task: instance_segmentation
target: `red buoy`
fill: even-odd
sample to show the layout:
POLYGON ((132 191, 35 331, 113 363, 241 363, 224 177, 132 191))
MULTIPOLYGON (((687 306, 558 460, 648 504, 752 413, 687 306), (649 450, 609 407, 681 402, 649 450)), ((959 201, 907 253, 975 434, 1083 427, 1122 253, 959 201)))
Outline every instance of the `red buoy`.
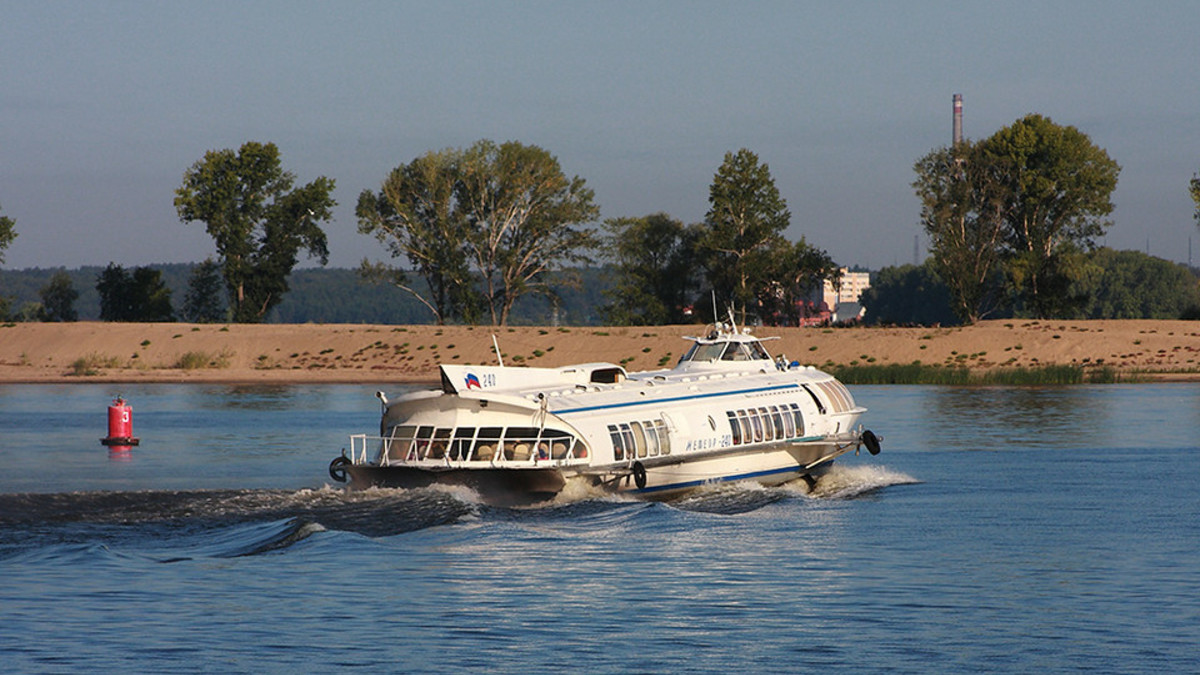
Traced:
POLYGON ((131 408, 119 395, 108 408, 108 437, 102 438, 99 442, 115 451, 127 450, 139 444, 139 439, 132 436, 132 429, 131 408))

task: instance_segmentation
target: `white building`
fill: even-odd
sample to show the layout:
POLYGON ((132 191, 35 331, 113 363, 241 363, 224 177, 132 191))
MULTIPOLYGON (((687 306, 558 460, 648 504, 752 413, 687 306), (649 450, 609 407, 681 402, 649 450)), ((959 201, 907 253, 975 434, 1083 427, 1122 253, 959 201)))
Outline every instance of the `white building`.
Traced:
POLYGON ((822 295, 822 299, 826 306, 830 308, 833 314, 832 321, 837 322, 861 318, 863 312, 860 302, 861 295, 870 285, 870 274, 865 272, 851 272, 843 266, 840 287, 836 289, 830 281, 825 281, 822 295))

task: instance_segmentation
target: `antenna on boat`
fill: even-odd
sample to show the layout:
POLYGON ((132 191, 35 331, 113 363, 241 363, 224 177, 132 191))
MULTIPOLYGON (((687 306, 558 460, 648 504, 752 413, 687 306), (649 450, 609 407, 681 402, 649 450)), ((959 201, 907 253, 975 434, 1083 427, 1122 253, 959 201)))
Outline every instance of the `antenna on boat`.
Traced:
POLYGON ((493 346, 500 366, 503 367, 504 366, 500 349, 498 345, 498 342, 495 334, 492 334, 493 346))

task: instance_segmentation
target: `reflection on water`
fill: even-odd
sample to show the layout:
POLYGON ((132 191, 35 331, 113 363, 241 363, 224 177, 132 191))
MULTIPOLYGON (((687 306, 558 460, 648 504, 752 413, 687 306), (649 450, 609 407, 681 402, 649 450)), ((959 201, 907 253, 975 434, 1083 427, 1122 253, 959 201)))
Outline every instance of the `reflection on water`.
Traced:
POLYGON ((994 450, 1096 447, 1103 444, 1106 431, 1104 424, 1096 424, 1095 420, 1106 420, 1112 416, 1106 400, 1075 387, 1033 388, 936 388, 929 396, 929 421, 932 428, 960 430, 952 434, 964 445, 955 449, 976 450, 994 450))
POLYGON ((1133 447, 1184 448, 1195 447, 1195 430, 1200 428, 1200 388, 1190 384, 1164 384, 1156 385, 1091 385, 1052 387, 944 387, 922 386, 860 386, 852 389, 857 401, 870 409, 863 419, 865 424, 884 436, 884 458, 894 451, 960 451, 967 450, 1010 451, 1054 449, 1091 449, 1133 447))

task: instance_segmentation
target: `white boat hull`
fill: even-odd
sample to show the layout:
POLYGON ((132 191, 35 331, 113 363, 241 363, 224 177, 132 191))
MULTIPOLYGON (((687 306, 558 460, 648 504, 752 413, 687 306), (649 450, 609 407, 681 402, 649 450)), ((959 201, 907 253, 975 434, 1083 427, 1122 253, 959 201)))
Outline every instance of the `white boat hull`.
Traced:
POLYGON ((442 483, 468 486, 493 503, 536 501, 555 496, 569 480, 581 479, 601 488, 653 498, 666 498, 704 485, 745 480, 771 485, 820 475, 836 457, 865 445, 872 454, 879 452, 879 438, 856 423, 864 410, 838 380, 816 369, 772 360, 758 339, 744 332, 717 331, 705 338, 692 338, 696 344, 674 369, 628 374, 619 366, 600 362, 555 368, 518 368, 442 365, 442 389, 412 393, 390 404, 381 392, 384 407, 379 436, 352 435, 350 455, 334 458, 329 475, 358 489, 373 486, 412 488, 442 483))

